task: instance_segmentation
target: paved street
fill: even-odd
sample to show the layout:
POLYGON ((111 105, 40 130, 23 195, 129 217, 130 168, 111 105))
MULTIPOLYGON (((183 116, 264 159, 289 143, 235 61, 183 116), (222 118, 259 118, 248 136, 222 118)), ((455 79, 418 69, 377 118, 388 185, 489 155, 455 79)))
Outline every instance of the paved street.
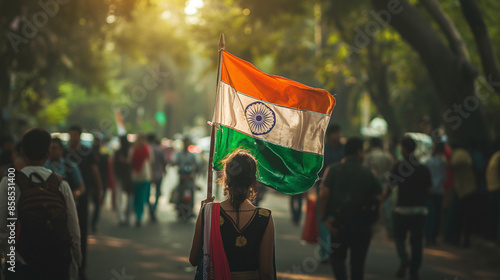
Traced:
MULTIPOLYGON (((97 234, 90 236, 88 262, 88 277, 92 280, 194 279, 194 268, 187 262, 194 228, 194 221, 187 224, 177 222, 172 206, 166 203, 167 197, 163 196, 161 201, 158 224, 149 223, 147 215, 143 227, 119 227, 115 213, 111 212, 109 200, 103 211, 97 234)), ((301 228, 292 225, 288 209, 288 197, 269 190, 261 206, 271 209, 275 220, 276 234, 276 254, 278 279, 333 279, 329 265, 320 264, 317 258, 317 247, 300 241, 301 228)), ((425 250, 423 267, 421 271, 421 280, 456 280, 471 279, 486 280, 500 279, 500 249, 487 242, 476 240, 470 249, 455 248, 444 245, 425 250)), ((387 240, 383 232, 379 228, 372 242, 367 260, 366 279, 396 279, 394 275, 398 265, 393 243, 387 240)), ((163 194, 169 194, 176 181, 175 170, 171 169, 163 185, 163 194)), ((202 200, 205 192, 198 192, 197 201, 202 200)), ((204 178, 200 178, 199 185, 205 185, 204 178)))

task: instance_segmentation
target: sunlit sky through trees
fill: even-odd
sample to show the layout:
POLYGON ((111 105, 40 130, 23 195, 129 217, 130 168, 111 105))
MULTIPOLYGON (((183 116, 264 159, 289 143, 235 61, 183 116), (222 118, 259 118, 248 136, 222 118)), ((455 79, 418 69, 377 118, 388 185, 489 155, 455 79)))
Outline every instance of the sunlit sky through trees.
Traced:
MULTIPOLYGON (((208 133, 206 121, 211 119, 215 97, 218 39, 221 32, 226 35, 226 50, 254 64, 265 72, 290 78, 311 86, 323 88, 336 95, 337 103, 331 121, 342 124, 346 135, 367 135, 372 120, 385 121, 388 129, 379 133, 388 140, 408 131, 421 131, 421 119, 428 120, 432 128, 455 137, 468 131, 490 140, 499 135, 500 123, 497 113, 500 106, 499 89, 494 83, 497 76, 500 39, 499 1, 489 0, 476 2, 480 15, 470 15, 462 9, 462 1, 439 1, 440 10, 435 11, 417 1, 400 1, 400 6, 388 7, 390 1, 288 0, 267 1, 263 0, 170 0, 89 0, 67 2, 51 9, 46 21, 35 13, 48 13, 37 1, 2 1, 0 8, 2 38, 0 82, 1 103, 3 107, 2 131, 20 133, 23 128, 36 125, 53 131, 66 129, 71 124, 78 123, 88 129, 99 129, 105 119, 115 126, 115 110, 121 111, 127 130, 135 132, 158 131, 163 137, 172 137, 195 129, 202 136, 208 133), (474 87, 486 91, 476 108, 467 119, 454 109, 454 104, 464 106, 474 87), (469 19, 480 19, 485 23, 487 38, 479 41, 469 19), (463 71, 457 68, 455 58, 465 62, 463 71), (446 78, 438 73, 456 73, 446 78), (423 46, 418 42, 433 42, 423 46)), ((116 128, 107 133, 116 135, 116 128)))

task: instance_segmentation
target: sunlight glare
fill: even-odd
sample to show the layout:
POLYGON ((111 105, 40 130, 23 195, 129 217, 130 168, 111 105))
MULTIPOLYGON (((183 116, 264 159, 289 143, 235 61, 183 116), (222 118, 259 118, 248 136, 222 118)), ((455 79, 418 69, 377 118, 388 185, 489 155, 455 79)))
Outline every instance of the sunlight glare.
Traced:
POLYGON ((184 10, 187 16, 188 15, 193 15, 197 13, 198 11, 198 9, 202 8, 204 5, 203 0, 190 0, 188 1, 187 2, 186 7, 184 10))
POLYGON ((167 10, 168 11, 164 11, 161 15, 161 18, 166 20, 167 19, 171 18, 172 14, 171 12, 167 10))

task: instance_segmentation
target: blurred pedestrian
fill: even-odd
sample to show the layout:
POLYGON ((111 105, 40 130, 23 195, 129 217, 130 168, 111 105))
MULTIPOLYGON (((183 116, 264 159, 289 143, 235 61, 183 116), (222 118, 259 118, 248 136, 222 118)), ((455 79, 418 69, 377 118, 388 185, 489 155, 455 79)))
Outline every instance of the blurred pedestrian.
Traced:
POLYGON ((431 194, 427 201, 428 213, 425 226, 426 240, 427 245, 435 245, 437 236, 439 231, 440 220, 444 193, 444 184, 446 180, 446 159, 444 156, 445 147, 443 142, 435 142, 434 145, 431 157, 427 160, 425 164, 430 171, 432 183, 432 189, 431 194))
POLYGON ((63 143, 60 139, 56 137, 51 140, 49 151, 49 156, 47 161, 45 162, 44 167, 52 171, 57 173, 63 177, 68 183, 72 191, 75 202, 77 202, 79 197, 85 192, 85 187, 81 173, 78 167, 73 161, 67 160, 63 157, 64 149, 63 143))
POLYGON ((477 188, 475 175, 474 173, 473 160, 466 146, 461 143, 455 144, 452 160, 452 164, 454 176, 455 188, 458 200, 458 227, 456 239, 454 240, 455 244, 460 244, 463 234, 463 246, 467 248, 470 244, 470 238, 473 228, 474 211, 477 188))
POLYGON ((140 228, 145 204, 149 202, 149 189, 151 185, 154 160, 154 155, 152 149, 148 144, 144 135, 138 135, 136 141, 129 154, 129 162, 131 163, 132 171, 132 181, 134 192, 134 210, 136 214, 136 226, 140 228))
POLYGON ((418 273, 422 262, 424 227, 425 217, 428 211, 426 205, 426 201, 430 193, 432 186, 431 176, 428 168, 420 163, 413 155, 416 148, 416 142, 408 136, 402 138, 400 143, 403 160, 396 163, 391 172, 388 180, 391 188, 397 187, 398 194, 397 201, 393 216, 394 226, 394 236, 397 252, 400 259, 400 266, 396 274, 397 278, 404 278, 408 267, 410 268, 410 280, 418 280, 418 273), (409 257, 406 248, 406 238, 408 231, 410 235, 411 257, 409 257))
POLYGON ((85 269, 86 269, 88 232, 88 212, 89 196, 95 195, 102 204, 102 197, 103 187, 95 155, 91 147, 82 144, 81 141, 82 128, 76 125, 69 128, 69 133, 70 137, 69 144, 66 148, 64 156, 65 160, 69 160, 74 162, 78 166, 82 176, 86 191, 79 197, 77 204, 78 218, 80 226, 82 260, 82 262, 79 272, 79 280, 87 280, 85 269))
POLYGON ((119 138, 120 142, 120 148, 115 152, 113 161, 114 169, 114 173, 117 184, 117 205, 116 207, 120 226, 128 226, 130 223, 130 217, 132 210, 133 195, 132 174, 131 165, 128 160, 130 149, 130 144, 125 134, 119 138))
MULTIPOLYGON (((341 141, 342 135, 340 126, 336 124, 332 124, 327 127, 323 163, 323 167, 319 174, 318 173, 320 179, 317 183, 316 194, 318 198, 319 196, 321 180, 324 178, 325 169, 331 164, 340 162, 344 157, 344 145, 341 141)), ((328 263, 330 256, 330 232, 323 222, 324 217, 320 216, 323 215, 319 209, 319 203, 316 204, 318 216, 319 237, 320 255, 322 263, 328 263)))
POLYGON ((187 222, 193 215, 194 197, 195 189, 197 189, 195 182, 195 176, 199 169, 200 164, 196 156, 188 150, 191 143, 190 139, 186 136, 183 140, 183 149, 176 154, 175 163, 178 167, 179 179, 179 184, 174 190, 177 194, 173 201, 176 205, 176 209, 178 212, 178 219, 182 221, 187 222))
POLYGON ((491 216, 492 231, 497 233, 495 237, 496 241, 500 246, 500 138, 494 142, 493 148, 495 152, 490 159, 487 169, 486 176, 488 191, 490 192, 491 204, 490 202, 491 208, 490 214, 491 216))
POLYGON ((292 223, 296 226, 298 226, 300 222, 302 214, 302 212, 303 194, 296 194, 290 196, 290 206, 292 217, 292 223))
POLYGON ((230 279, 234 280, 255 279, 267 280, 276 279, 276 274, 274 260, 274 224, 270 210, 254 206, 250 201, 254 194, 253 189, 257 183, 257 170, 255 158, 248 152, 244 150, 236 150, 225 159, 220 182, 224 187, 224 194, 228 196, 222 203, 212 203, 213 197, 202 202, 202 206, 196 223, 194 236, 189 258, 190 263, 194 266, 198 266, 195 279, 205 279, 209 270, 213 279, 224 280, 230 279), (209 245, 206 241, 211 240, 209 245))
MULTIPOLYGON (((15 253, 2 250, 13 246, 2 246, 8 242, 7 237, 13 235, 8 232, 9 228, 16 231, 15 262, 15 267, 7 260, 5 272, 5 280, 14 280, 36 279, 45 280, 76 280, 78 276, 78 268, 81 261, 79 228, 76 209, 71 190, 66 181, 59 175, 43 166, 48 157, 51 140, 50 134, 45 130, 34 128, 27 131, 22 138, 22 156, 27 166, 15 173, 15 209, 13 218, 7 211, 11 205, 7 195, 0 196, 0 256, 15 253), (17 219, 14 225, 8 224, 8 217, 17 219), (14 271, 9 270, 12 266, 14 271)), ((0 193, 4 194, 11 193, 10 184, 8 178, 3 178, 0 184, 0 193)))
POLYGON ((457 214, 458 210, 458 198, 455 190, 455 186, 453 170, 452 165, 452 158, 453 152, 449 144, 445 144, 445 148, 444 155, 446 159, 447 164, 446 173, 446 178, 444 186, 445 192, 443 207, 445 210, 444 233, 444 241, 450 244, 455 243, 457 233, 458 223, 458 218, 457 214))
POLYGON ((101 205, 105 198, 109 181, 109 167, 108 163, 109 157, 109 152, 105 146, 105 143, 101 140, 103 136, 94 134, 93 148, 92 149, 95 157, 95 161, 98 169, 102 184, 102 194, 101 198, 97 192, 91 194, 92 198, 91 201, 94 207, 91 220, 91 229, 92 233, 97 233, 97 225, 99 218, 102 205, 101 205))
POLYGON ((4 135, 0 140, 0 176, 4 176, 7 172, 8 168, 13 166, 14 162, 14 144, 15 146, 14 138, 10 135, 4 135))
POLYGON ((21 155, 21 141, 14 143, 12 136, 7 136, 1 141, 4 141, 3 149, 0 152, 0 178, 8 174, 8 169, 12 167, 16 169, 16 170, 20 170, 26 166, 23 159, 21 155))
MULTIPOLYGON (((258 181, 257 187, 253 190, 255 190, 255 198, 251 201, 254 206, 258 207, 263 199, 264 199, 266 193, 268 189, 267 187, 259 182, 258 181)), ((221 173, 217 173, 218 175, 219 176, 220 174, 221 173)), ((219 177, 217 177, 217 181, 218 179, 219 177)))
POLYGON ((161 189, 163 177, 166 175, 166 167, 167 163, 164 152, 159 142, 156 138, 155 134, 148 134, 148 142, 153 151, 154 157, 153 182, 155 186, 155 198, 153 203, 151 203, 148 198, 150 214, 150 218, 152 222, 156 222, 157 218, 156 217, 156 213, 158 205, 158 201, 162 194, 161 189))
MULTIPOLYGON (((385 151, 382 139, 376 137, 372 137, 369 142, 370 144, 370 148, 364 158, 363 164, 371 170, 382 187, 384 193, 388 193, 388 186, 386 180, 386 176, 393 166, 394 162, 392 155, 389 152, 385 151)), ((394 191, 391 195, 386 197, 382 205, 382 211, 386 226, 387 235, 391 240, 393 237, 393 227, 392 214, 396 201, 396 194, 394 191)))
POLYGON ((350 250, 350 268, 352 280, 362 280, 364 276, 364 270, 366 258, 372 236, 372 227, 378 216, 380 202, 382 190, 379 182, 368 168, 362 165, 364 155, 363 150, 363 139, 353 137, 348 140, 345 146, 345 159, 342 163, 332 164, 327 167, 324 179, 321 184, 320 201, 320 208, 324 223, 331 233, 331 263, 335 280, 348 280, 346 265, 347 251, 350 250))

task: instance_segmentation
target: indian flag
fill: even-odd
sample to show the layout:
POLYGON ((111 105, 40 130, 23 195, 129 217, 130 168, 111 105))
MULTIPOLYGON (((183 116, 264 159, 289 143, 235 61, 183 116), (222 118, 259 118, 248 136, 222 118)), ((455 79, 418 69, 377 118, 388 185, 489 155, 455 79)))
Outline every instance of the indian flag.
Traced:
POLYGON ((121 110, 116 109, 115 112, 115 116, 117 128, 118 135, 121 136, 128 134, 126 132, 126 131, 122 115, 120 111, 121 110))
POLYGON ((266 74, 249 63, 223 51, 220 72, 213 123, 218 125, 213 165, 219 171, 222 167, 222 159, 237 148, 243 148, 249 150, 256 158, 258 162, 259 181, 281 192, 288 194, 295 194, 304 192, 314 184, 323 163, 324 139, 325 131, 335 104, 335 99, 330 93, 324 90, 310 87, 285 78, 266 74))

